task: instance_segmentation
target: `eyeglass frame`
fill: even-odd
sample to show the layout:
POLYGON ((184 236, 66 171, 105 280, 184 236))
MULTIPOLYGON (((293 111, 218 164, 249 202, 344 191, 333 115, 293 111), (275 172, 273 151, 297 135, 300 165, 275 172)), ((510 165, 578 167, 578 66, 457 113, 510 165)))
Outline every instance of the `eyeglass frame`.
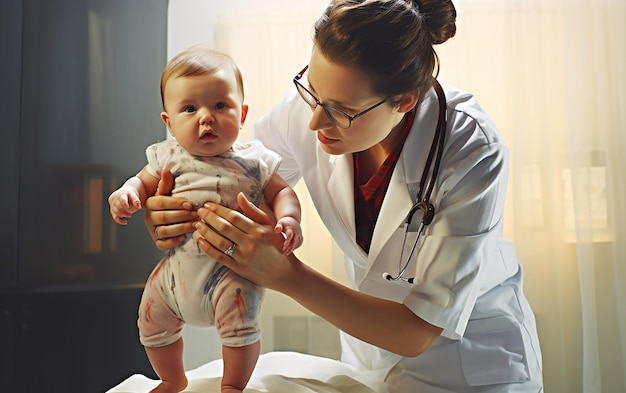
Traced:
POLYGON ((387 98, 362 111, 352 116, 343 111, 328 105, 322 103, 301 83, 299 81, 307 70, 309 66, 308 64, 292 79, 300 96, 312 109, 316 109, 319 105, 323 108, 326 115, 336 126, 343 129, 349 129, 353 121, 371 111, 386 102, 387 98), (337 113, 344 116, 348 119, 348 126, 346 127, 340 124, 337 119, 333 116, 333 112, 337 113), (301 90, 302 89, 315 100, 315 105, 313 105, 306 99, 301 90))

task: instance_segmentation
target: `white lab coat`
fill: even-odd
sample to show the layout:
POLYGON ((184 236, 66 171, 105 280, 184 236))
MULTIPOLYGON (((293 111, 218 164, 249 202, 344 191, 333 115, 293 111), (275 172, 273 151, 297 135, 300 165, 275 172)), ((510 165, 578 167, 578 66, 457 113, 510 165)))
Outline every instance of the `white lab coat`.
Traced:
MULTIPOLYGON (((319 214, 334 239, 344 252, 346 269, 354 287, 362 292, 403 303, 421 318, 444 329, 442 335, 432 348, 418 357, 404 358, 342 334, 342 359, 364 370, 379 373, 387 380, 390 392, 514 392, 541 392, 541 357, 533 314, 522 292, 521 269, 512 244, 502 239, 502 219, 508 171, 508 151, 496 127, 471 95, 443 84, 446 95, 448 123, 443 158, 431 201, 435 208, 434 220, 426 229, 417 253, 405 276, 415 278, 415 284, 382 279, 383 272, 397 275, 404 220, 412 205, 436 128, 439 104, 432 88, 417 108, 415 120, 393 173, 375 228, 368 256, 355 241, 355 229, 353 187, 353 163, 351 155, 332 156, 322 150, 314 133, 308 127, 312 112, 293 89, 265 116, 255 124, 254 136, 283 157, 279 173, 292 185, 302 177, 319 214)), ((366 116, 356 121, 368 121, 366 116)))

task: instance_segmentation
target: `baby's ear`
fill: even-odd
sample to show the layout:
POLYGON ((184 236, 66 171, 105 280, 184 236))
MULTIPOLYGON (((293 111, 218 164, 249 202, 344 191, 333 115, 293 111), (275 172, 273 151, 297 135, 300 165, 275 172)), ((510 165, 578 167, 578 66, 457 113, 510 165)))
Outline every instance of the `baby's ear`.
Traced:
POLYGON ((240 126, 241 125, 242 127, 246 119, 248 112, 248 110, 249 108, 247 104, 243 104, 242 106, 242 110, 240 126))
POLYGON ((167 112, 163 111, 160 115, 163 122, 166 126, 169 132, 170 131, 171 133, 170 128, 170 123, 169 116, 167 112))

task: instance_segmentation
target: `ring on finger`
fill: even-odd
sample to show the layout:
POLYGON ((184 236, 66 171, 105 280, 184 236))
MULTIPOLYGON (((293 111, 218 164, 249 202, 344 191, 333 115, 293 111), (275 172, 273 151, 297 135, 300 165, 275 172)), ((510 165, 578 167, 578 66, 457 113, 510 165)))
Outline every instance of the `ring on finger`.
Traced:
POLYGON ((233 253, 235 249, 236 245, 235 243, 232 243, 227 249, 223 251, 224 254, 230 257, 232 257, 233 253))
POLYGON ((154 229, 154 234, 156 239, 158 240, 162 240, 163 238, 159 235, 158 230, 159 230, 159 226, 155 226, 154 229))

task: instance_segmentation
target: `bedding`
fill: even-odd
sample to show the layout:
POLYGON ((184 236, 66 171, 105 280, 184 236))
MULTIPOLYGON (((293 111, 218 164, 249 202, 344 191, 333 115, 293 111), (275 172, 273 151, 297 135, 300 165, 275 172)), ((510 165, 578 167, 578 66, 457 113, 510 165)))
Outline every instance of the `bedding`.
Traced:
MULTIPOLYGON (((336 360, 293 352, 270 352, 260 356, 256 367, 244 393, 384 393, 389 392, 383 381, 385 377, 381 372, 371 371, 364 372, 356 369, 350 365, 336 360)), ((186 373, 190 383, 184 393, 198 393, 219 392, 223 364, 221 360, 214 360, 186 373)), ((147 393, 158 384, 158 381, 150 379, 142 375, 136 374, 128 378, 105 393, 147 393)))

